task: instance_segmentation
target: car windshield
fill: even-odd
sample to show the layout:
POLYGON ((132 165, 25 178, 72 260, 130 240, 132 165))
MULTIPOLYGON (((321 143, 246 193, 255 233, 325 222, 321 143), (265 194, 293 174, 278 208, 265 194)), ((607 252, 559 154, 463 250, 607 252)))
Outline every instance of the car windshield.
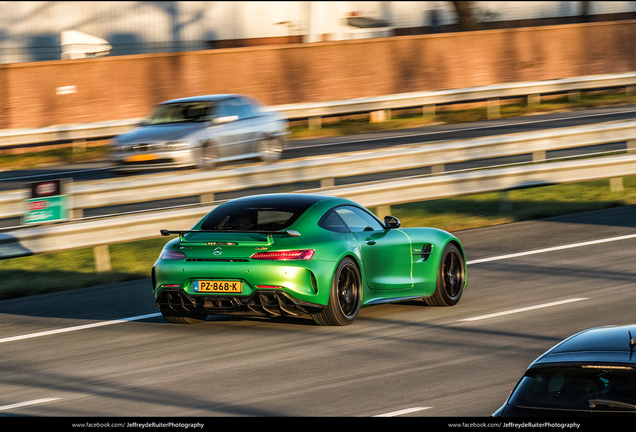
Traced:
POLYGON ((592 409, 613 410, 636 409, 636 370, 630 367, 610 366, 571 366, 567 367, 546 367, 538 368, 528 371, 510 397, 509 404, 519 407, 564 409, 575 410, 588 410, 592 409))
POLYGON ((205 101, 203 102, 178 102, 159 105, 154 111, 148 119, 143 122, 143 125, 156 125, 180 122, 201 122, 209 120, 211 118, 213 102, 205 101))
POLYGON ((201 230, 228 231, 277 231, 286 229, 298 219, 314 202, 308 201, 271 200, 271 201, 256 202, 246 201, 229 202, 220 206, 210 213, 201 225, 201 230))

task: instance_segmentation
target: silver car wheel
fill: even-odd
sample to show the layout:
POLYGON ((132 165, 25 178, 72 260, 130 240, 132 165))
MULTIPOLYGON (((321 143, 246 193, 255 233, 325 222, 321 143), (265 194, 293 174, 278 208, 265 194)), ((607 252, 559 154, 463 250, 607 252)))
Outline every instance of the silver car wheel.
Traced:
POLYGON ((258 151, 260 155, 260 159, 265 162, 270 162, 275 161, 280 159, 282 154, 282 141, 278 138, 265 138, 259 141, 259 147, 258 151))
POLYGON ((197 164, 197 168, 208 168, 214 166, 216 159, 216 150, 212 144, 204 144, 199 148, 197 164))

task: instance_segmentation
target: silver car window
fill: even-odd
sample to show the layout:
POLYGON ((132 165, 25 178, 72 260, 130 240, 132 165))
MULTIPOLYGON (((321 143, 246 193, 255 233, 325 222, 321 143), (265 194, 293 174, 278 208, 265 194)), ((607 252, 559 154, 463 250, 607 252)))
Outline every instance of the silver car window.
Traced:
POLYGON ((179 122, 197 122, 206 121, 210 119, 213 102, 206 101, 204 102, 178 102, 167 104, 163 104, 157 107, 149 119, 144 122, 145 125, 155 125, 179 122))
POLYGON ((260 115, 260 111, 258 107, 254 102, 252 99, 245 97, 244 98, 240 98, 240 100, 244 110, 246 111, 247 118, 256 117, 256 116, 260 115))
POLYGON ((216 115, 219 117, 223 117, 230 116, 230 109, 229 104, 227 100, 220 101, 217 105, 216 115))
POLYGON ((343 206, 335 209, 336 213, 342 218, 352 232, 374 231, 383 230, 384 228, 380 222, 371 215, 363 210, 352 206, 343 206))
POLYGON ((231 116, 238 116, 239 120, 245 118, 245 113, 241 108, 241 104, 237 99, 233 98, 234 99, 229 99, 224 102, 226 114, 224 115, 231 116))
POLYGON ((236 111, 236 115, 238 115, 240 120, 242 119, 251 118, 252 116, 251 110, 249 108, 241 99, 237 98, 232 100, 232 103, 236 111))

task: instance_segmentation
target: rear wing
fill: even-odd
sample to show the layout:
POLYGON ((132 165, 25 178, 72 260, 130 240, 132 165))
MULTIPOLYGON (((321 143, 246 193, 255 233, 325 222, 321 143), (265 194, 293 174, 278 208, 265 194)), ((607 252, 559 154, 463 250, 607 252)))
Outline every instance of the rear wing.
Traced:
POLYGON ((249 230, 186 230, 174 231, 162 229, 161 228, 160 232, 162 236, 178 235, 181 237, 188 233, 249 233, 264 234, 270 237, 274 234, 286 234, 292 237, 299 237, 302 235, 297 231, 293 230, 277 231, 249 230))

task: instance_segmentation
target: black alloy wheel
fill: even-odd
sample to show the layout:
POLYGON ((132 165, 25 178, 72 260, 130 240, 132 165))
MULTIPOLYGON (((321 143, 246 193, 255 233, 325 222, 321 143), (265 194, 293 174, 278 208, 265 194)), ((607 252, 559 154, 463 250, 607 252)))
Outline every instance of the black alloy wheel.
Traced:
POLYGON ((465 282, 465 264, 463 256, 457 245, 450 243, 445 247, 441 257, 438 272, 437 283, 435 291, 431 296, 424 299, 425 303, 430 306, 452 306, 458 303, 463 293, 465 282))
POLYGON ((344 258, 337 267, 334 276, 328 305, 320 312, 316 314, 312 314, 312 317, 317 324, 332 326, 341 326, 348 325, 354 322, 358 315, 360 309, 362 293, 362 284, 359 270, 355 262, 350 258, 344 258))

